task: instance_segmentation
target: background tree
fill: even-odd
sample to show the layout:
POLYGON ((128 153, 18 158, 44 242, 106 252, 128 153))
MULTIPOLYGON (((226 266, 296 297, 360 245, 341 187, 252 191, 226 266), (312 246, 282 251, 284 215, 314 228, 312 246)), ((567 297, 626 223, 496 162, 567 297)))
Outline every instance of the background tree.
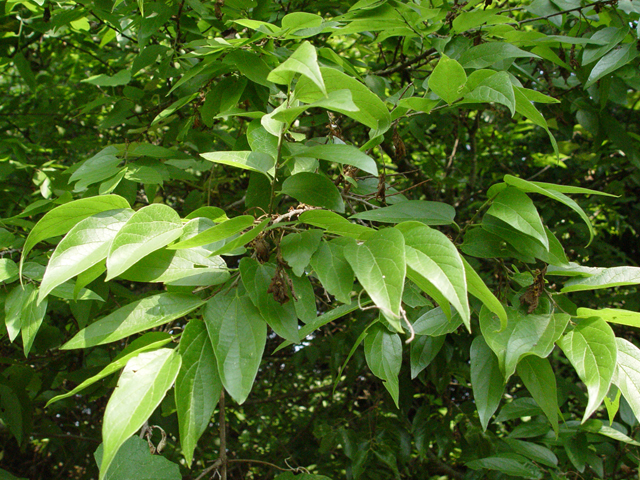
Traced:
POLYGON ((381 0, 341 1, 185 0, 165 2, 2 0, 0 139, 1 216, 0 245, 1 316, 0 432, 3 478, 164 478, 335 478, 629 478, 637 476, 640 405, 638 265, 638 43, 640 5, 632 1, 536 0, 532 2, 381 0))

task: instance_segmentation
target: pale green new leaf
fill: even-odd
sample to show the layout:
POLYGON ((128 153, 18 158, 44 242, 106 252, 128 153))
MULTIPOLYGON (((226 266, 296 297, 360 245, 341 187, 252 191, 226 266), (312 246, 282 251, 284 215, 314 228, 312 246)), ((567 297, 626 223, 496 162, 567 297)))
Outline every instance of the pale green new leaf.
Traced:
POLYGON ((353 218, 384 223, 399 223, 405 221, 418 221, 428 225, 449 225, 454 223, 455 211, 453 207, 445 203, 419 200, 408 200, 385 207, 361 212, 353 215, 349 218, 353 218))
POLYGON ((287 235, 280 241, 280 250, 283 258, 288 264, 292 268, 293 272, 296 276, 301 276, 320 244, 322 237, 322 231, 315 229, 312 229, 301 232, 287 235))
POLYGON ((172 208, 162 204, 152 204, 139 210, 131 216, 124 226, 122 226, 111 243, 106 263, 107 269, 107 281, 124 272, 145 256, 165 246, 182 235, 182 225, 180 217, 172 208))
MULTIPOLYGON (((275 300, 273 293, 269 291, 276 271, 275 267, 270 264, 259 264, 255 259, 244 257, 239 264, 243 284, 251 300, 264 319, 276 333, 285 339, 295 343, 299 342, 298 325, 297 316, 292 302, 288 301, 282 304, 275 300)), ((284 281, 280 286, 289 295, 288 287, 284 281)))
POLYGON ((58 395, 50 399, 45 406, 46 407, 53 403, 66 398, 72 397, 91 385, 123 368, 129 360, 137 356, 142 352, 159 349, 173 340, 168 333, 162 332, 150 332, 135 340, 130 344, 108 365, 95 375, 85 380, 70 391, 64 394, 58 395))
POLYGON ((142 331, 157 327, 184 316, 204 304, 204 301, 195 295, 183 293, 162 293, 133 302, 98 320, 79 332, 68 342, 60 348, 65 350, 80 348, 84 348, 113 342, 142 331))
POLYGON ((222 385, 217 369, 216 360, 208 333, 204 322, 199 319, 193 319, 188 322, 180 339, 179 352, 182 358, 182 364, 175 385, 175 397, 180 435, 180 442, 187 466, 191 467, 194 451, 198 440, 209 425, 210 420, 222 390, 222 385))
POLYGON ((398 334, 391 333, 384 327, 378 323, 370 328, 364 340, 365 357, 368 365, 374 375, 383 380, 384 385, 391 395, 397 407, 399 407, 399 386, 398 377, 402 362, 402 342, 398 334))
POLYGON ((58 206, 47 213, 43 217, 33 228, 26 239, 20 261, 20 271, 22 272, 23 262, 32 248, 38 243, 49 238, 65 234, 74 226, 82 220, 93 215, 104 211, 118 209, 127 209, 131 207, 125 199, 117 195, 105 195, 80 199, 58 206))
POLYGON ((105 259, 112 242, 116 235, 134 213, 129 209, 120 209, 101 212, 83 220, 74 226, 59 244, 50 259, 41 284, 39 296, 39 302, 56 287, 105 259))
POLYGON ((617 366, 612 381, 612 383, 618 387, 630 406, 637 419, 640 419, 640 349, 630 342, 622 338, 616 337, 617 353, 617 366))
POLYGON ((353 146, 344 144, 328 144, 324 145, 317 145, 310 147, 298 148, 293 152, 293 156, 316 158, 323 160, 356 167, 375 176, 379 175, 378 174, 376 163, 372 158, 353 146))
POLYGON ((616 267, 599 269, 592 275, 588 277, 577 277, 566 282, 561 292, 565 293, 569 292, 591 290, 620 286, 640 284, 640 267, 621 266, 623 267, 616 267))
POLYGON ((200 154, 204 159, 216 163, 232 166, 238 168, 261 173, 271 178, 274 174, 275 160, 272 156, 266 153, 249 151, 222 151, 218 152, 211 152, 200 154))
POLYGON ((311 80, 326 97, 327 92, 317 60, 317 54, 314 46, 309 42, 305 40, 287 60, 271 71, 267 78, 267 80, 280 84, 290 85, 295 74, 298 73, 311 80))
MULTIPOLYGON (((487 343, 496 354, 506 381, 513 374, 520 359, 527 355, 535 355, 543 358, 549 355, 558 339, 563 333, 570 319, 569 315, 561 313, 526 314, 518 309, 507 307, 508 320, 507 327, 502 330, 499 320, 487 309, 483 307, 480 313, 480 326, 487 343)), ((549 311, 549 303, 547 299, 539 298, 540 305, 537 309, 549 311)))
POLYGON ((429 78, 428 83, 429 88, 447 103, 451 104, 461 97, 461 90, 467 80, 467 76, 463 67, 455 60, 450 58, 443 54, 429 78))
POLYGON ((354 272, 345 257, 343 252, 345 245, 349 243, 348 239, 339 238, 326 242, 321 242, 310 260, 310 264, 325 289, 338 300, 346 304, 350 302, 351 293, 353 289, 354 279, 354 272))
POLYGON ((471 382, 477 410, 483 430, 486 430, 490 420, 498 407, 504 391, 505 385, 503 376, 500 370, 499 363, 494 353, 489 347, 482 336, 477 336, 473 341, 470 352, 470 362, 471 382))
POLYGON ((253 225, 254 217, 247 215, 237 216, 209 228, 185 240, 180 241, 166 247, 170 250, 186 249, 205 245, 227 239, 232 236, 253 225))
POLYGON ((340 213, 344 213, 344 203, 340 192, 333 182, 323 175, 310 172, 301 172, 286 178, 281 187, 281 192, 295 199, 299 202, 309 205, 323 207, 340 213))
POLYGON ((587 246, 590 244, 595 234, 592 224, 585 212, 576 202, 559 191, 553 188, 554 184, 544 184, 532 182, 516 177, 509 175, 505 175, 504 180, 507 184, 517 188, 523 192, 532 193, 538 193, 553 199, 567 206, 576 212, 586 224, 589 230, 590 238, 587 246))
POLYGON ((601 403, 608 391, 615 371, 617 359, 617 348, 615 336, 610 326, 603 319, 596 317, 588 319, 580 319, 575 328, 562 337, 557 343, 576 370, 580 378, 587 387, 588 395, 588 403, 583 417, 582 424, 591 416, 601 403))
POLYGON ((100 480, 104 480, 107 472, 119 449, 125 441, 139 429, 159 405, 168 390, 173 384, 178 374, 182 359, 175 349, 160 349, 155 351, 142 353, 128 362, 108 403, 104 415, 102 432, 103 440, 103 456, 100 467, 100 480))
POLYGON ((554 373, 548 359, 531 355, 525 357, 520 360, 517 366, 517 372, 529 392, 548 418, 557 435, 559 431, 558 424, 558 402, 556 381, 554 373))
POLYGON ((397 331, 402 332, 400 310, 406 270, 405 249, 405 241, 402 233, 398 229, 388 228, 376 232, 360 245, 353 241, 344 247, 344 254, 360 283, 373 301, 397 331))
POLYGON ((537 240, 547 249, 549 249, 549 241, 539 214, 535 206, 529 197, 524 193, 514 187, 508 187, 498 194, 487 211, 487 215, 490 215, 503 221, 517 230, 537 240))
POLYGON ((218 294, 207 302, 204 318, 215 355, 221 381, 227 391, 235 401, 241 404, 245 401, 250 392, 260 365, 266 342, 267 326, 260 314, 247 295, 239 297, 233 292, 226 294, 218 294))
POLYGON ((441 293, 460 315, 466 327, 470 330, 470 311, 467 292, 467 284, 464 265, 457 249, 449 239, 443 233, 417 222, 403 222, 395 227, 402 233, 406 247, 406 256, 407 268, 413 281, 416 276, 422 279, 418 286, 426 282, 430 284, 441 293))

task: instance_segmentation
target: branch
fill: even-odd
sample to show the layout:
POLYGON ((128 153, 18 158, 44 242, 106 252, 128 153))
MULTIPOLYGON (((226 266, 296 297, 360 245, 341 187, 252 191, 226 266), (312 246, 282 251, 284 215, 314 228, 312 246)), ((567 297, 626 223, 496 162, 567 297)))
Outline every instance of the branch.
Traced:
POLYGON ((428 457, 430 461, 434 463, 440 471, 451 478, 458 480, 464 479, 465 477, 462 473, 454 469, 450 466, 443 462, 428 448, 425 448, 428 457))
POLYGON ((390 75, 397 72, 402 70, 430 56, 436 52, 436 50, 432 48, 411 59, 408 60, 399 65, 387 69, 374 72, 375 75, 382 76, 390 75))

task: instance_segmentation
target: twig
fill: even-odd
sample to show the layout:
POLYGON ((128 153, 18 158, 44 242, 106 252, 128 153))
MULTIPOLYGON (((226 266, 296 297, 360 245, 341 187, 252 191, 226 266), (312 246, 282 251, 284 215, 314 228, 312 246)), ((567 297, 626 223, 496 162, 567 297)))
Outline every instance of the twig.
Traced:
POLYGON ((309 206, 304 204, 300 204, 298 208, 291 210, 284 214, 280 215, 273 219, 271 223, 272 225, 280 222, 285 220, 289 220, 295 216, 300 215, 306 211, 312 210, 321 209, 321 207, 317 207, 309 206))
POLYGON ((420 54, 413 58, 408 60, 397 66, 386 69, 379 71, 374 72, 374 74, 380 76, 384 76, 392 74, 411 66, 412 65, 419 62, 424 59, 430 56, 436 52, 436 50, 432 48, 420 54))
POLYGON ((509 23, 505 25, 517 26, 541 20, 546 20, 553 17, 567 13, 570 13, 576 11, 581 11, 590 7, 594 6, 598 4, 607 4, 611 5, 615 0, 611 0, 607 1, 597 1, 590 3, 586 5, 573 8, 534 18, 527 19, 513 23, 509 23))
POLYGON ((217 459, 213 464, 205 469, 195 480, 200 480, 207 476, 207 474, 213 470, 214 470, 219 468, 221 464, 221 460, 217 459))

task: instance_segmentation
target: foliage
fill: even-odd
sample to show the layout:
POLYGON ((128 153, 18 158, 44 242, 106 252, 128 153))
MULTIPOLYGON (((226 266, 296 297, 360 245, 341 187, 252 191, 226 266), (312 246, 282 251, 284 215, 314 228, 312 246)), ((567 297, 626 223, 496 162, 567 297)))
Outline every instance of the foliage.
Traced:
POLYGON ((2 0, 0 142, 1 213, 0 260, 3 371, 0 375, 1 478, 213 478, 321 479, 326 478, 630 478, 637 475, 640 408, 639 285, 638 221, 640 5, 630 0, 447 1, 443 0, 276 1, 256 0, 89 1, 2 0))

